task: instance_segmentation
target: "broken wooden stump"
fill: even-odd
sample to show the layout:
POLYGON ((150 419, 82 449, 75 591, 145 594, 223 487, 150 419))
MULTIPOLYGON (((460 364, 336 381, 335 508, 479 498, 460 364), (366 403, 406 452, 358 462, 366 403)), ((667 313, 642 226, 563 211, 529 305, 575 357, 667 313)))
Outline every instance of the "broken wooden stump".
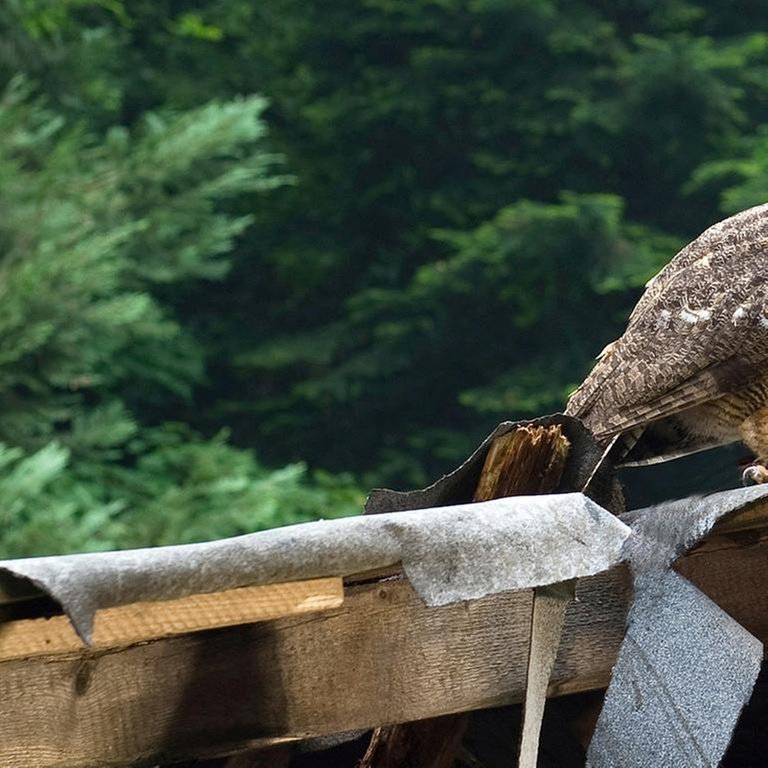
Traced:
MULTIPOLYGON (((496 438, 490 445, 473 498, 477 502, 519 495, 529 495, 554 492, 558 487, 567 461, 570 444, 558 425, 546 427, 523 426, 496 438)), ((464 713, 410 723, 398 724, 375 729, 368 748, 359 768, 400 768, 407 765, 416 768, 450 768, 456 758, 469 721, 469 715, 464 713)), ((532 606, 532 619, 537 613, 535 597, 532 606)), ((549 675, 544 683, 545 694, 549 675)))

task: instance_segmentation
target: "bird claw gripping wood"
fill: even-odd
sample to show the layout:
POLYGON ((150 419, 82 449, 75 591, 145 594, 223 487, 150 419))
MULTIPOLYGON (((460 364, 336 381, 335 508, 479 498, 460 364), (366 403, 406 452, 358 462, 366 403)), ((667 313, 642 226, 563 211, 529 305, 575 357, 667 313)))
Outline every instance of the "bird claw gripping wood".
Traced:
POLYGON ((768 468, 761 462, 755 462, 746 468, 742 475, 742 482, 744 486, 749 486, 763 484, 768 482, 768 468))

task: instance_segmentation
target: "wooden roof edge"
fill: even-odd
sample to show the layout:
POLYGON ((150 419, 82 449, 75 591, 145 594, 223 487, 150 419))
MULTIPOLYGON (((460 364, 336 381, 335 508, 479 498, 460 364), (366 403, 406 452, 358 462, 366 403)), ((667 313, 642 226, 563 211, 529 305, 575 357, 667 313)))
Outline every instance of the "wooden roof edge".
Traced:
MULTIPOLYGON (((231 753, 259 746, 512 703, 524 697, 532 590, 502 593, 466 603, 426 608, 405 578, 347 586, 341 606, 307 614, 160 639, 111 650, 91 649, 0 661, 0 733, 0 764, 9 768, 81 768, 130 765, 153 758, 178 759, 206 752, 231 753), (45 713, 46 728, 39 728, 40 713, 45 713), (113 727, 117 716, 122 724, 119 732, 113 727)), ((549 693, 559 695, 605 687, 622 641, 631 591, 626 565, 580 580, 577 600, 569 606, 563 639, 549 693)), ((724 536, 718 546, 682 558, 675 567, 759 639, 768 641, 768 618, 760 586, 768 580, 768 537, 724 536)), ((730 534, 734 526, 719 528, 730 534)))
MULTIPOLYGON (((738 511, 730 514, 717 522, 705 540, 711 537, 725 535, 768 527, 768 499, 757 501, 738 511)), ((30 581, 6 572, 0 572, 0 607, 45 598, 45 593, 30 581)), ((398 563, 383 568, 352 574, 343 574, 344 583, 350 584, 381 580, 401 576, 403 570, 398 563)), ((226 594, 234 590, 225 590, 220 592, 206 593, 213 595, 223 595, 222 600, 226 601, 230 597, 226 594)), ((157 601, 158 604, 167 605, 176 601, 157 601)), ((149 605, 152 603, 136 603, 133 605, 149 605)), ((190 600, 198 596, 192 595, 190 600)), ((336 574, 329 574, 330 578, 336 574)))
POLYGON ((724 535, 743 531, 768 527, 768 499, 761 499, 742 509, 727 515, 715 524, 709 536, 724 535))

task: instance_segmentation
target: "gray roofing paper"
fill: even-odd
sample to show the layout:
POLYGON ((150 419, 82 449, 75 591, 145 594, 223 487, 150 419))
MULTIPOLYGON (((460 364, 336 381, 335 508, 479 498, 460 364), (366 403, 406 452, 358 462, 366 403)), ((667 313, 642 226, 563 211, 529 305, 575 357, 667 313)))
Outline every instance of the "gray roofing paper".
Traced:
POLYGON ((207 543, 123 551, 1 561, 0 570, 30 580, 62 605, 80 636, 89 641, 96 609, 134 602, 166 599, 242 586, 354 573, 400 563, 416 591, 429 606, 473 599, 504 591, 547 584, 603 571, 622 560, 622 547, 631 529, 581 493, 509 498, 486 502, 300 524, 207 543))
POLYGON ((762 644, 686 579, 669 569, 674 560, 696 544, 722 516, 735 512, 768 495, 768 487, 763 486, 663 504, 621 516, 634 531, 625 548, 633 572, 635 596, 628 618, 628 626, 588 755, 589 768, 646 768, 653 765, 668 768, 717 767, 727 747, 742 709, 749 699, 763 659, 762 644))

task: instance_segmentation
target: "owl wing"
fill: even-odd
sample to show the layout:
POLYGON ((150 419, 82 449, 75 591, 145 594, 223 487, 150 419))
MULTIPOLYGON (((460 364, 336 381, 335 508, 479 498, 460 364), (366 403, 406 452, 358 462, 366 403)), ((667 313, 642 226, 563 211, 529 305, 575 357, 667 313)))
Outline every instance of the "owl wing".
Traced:
POLYGON ((768 282, 768 205, 747 210, 708 229, 674 258, 650 283, 631 316, 624 336, 606 348, 590 375, 571 397, 566 412, 582 419, 599 438, 606 438, 707 402, 744 386, 767 372, 768 322, 765 305, 768 282))

